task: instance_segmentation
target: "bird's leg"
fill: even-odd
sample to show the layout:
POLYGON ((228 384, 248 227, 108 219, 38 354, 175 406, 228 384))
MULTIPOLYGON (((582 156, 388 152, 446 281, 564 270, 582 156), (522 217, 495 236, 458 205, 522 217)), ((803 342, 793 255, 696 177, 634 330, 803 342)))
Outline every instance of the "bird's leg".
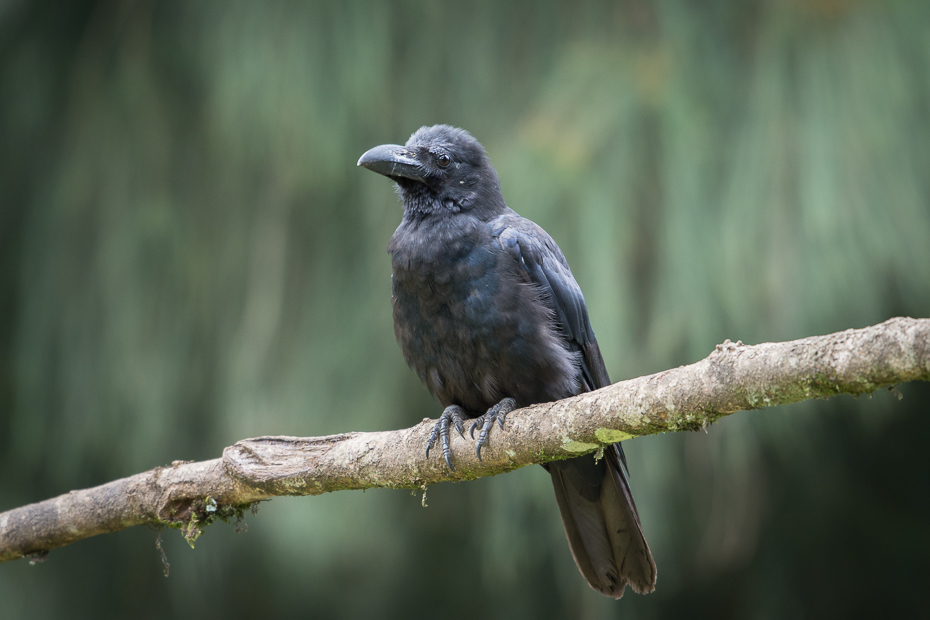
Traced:
POLYGON ((437 438, 441 439, 441 443, 443 455, 450 469, 455 472, 451 459, 452 454, 450 446, 449 429, 451 424, 464 440, 464 428, 463 423, 465 419, 465 414, 461 407, 457 405, 450 405, 444 410, 431 433, 427 443, 426 452, 426 457, 428 458, 430 450, 436 442, 437 438))
POLYGON ((516 408, 516 403, 514 399, 509 397, 503 399, 496 405, 491 408, 483 415, 475 419, 470 429, 470 435, 474 440, 474 432, 476 428, 480 428, 476 449, 478 459, 481 460, 481 450, 482 446, 489 446, 489 432, 492 427, 495 419, 503 431, 503 423, 507 414, 516 408))

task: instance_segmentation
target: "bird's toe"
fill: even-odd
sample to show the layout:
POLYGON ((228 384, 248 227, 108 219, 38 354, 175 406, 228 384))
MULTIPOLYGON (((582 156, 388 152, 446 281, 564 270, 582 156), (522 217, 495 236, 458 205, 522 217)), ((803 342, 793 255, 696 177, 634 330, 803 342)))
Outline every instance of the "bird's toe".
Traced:
POLYGON ((481 450, 483 446, 489 446, 489 440, 490 430, 496 420, 503 431, 503 423, 507 414, 516 408, 516 401, 512 398, 506 398, 491 408, 483 415, 475 419, 470 429, 470 433, 473 439, 475 428, 480 428, 479 434, 477 440, 476 451, 478 459, 481 460, 481 450))
POLYGON ((426 450, 426 457, 429 458, 429 452, 438 439, 441 445, 443 456, 451 471, 455 472, 455 468, 452 464, 452 453, 450 445, 450 437, 449 430, 451 425, 464 439, 464 425, 465 415, 463 410, 458 405, 451 405, 444 410, 432 431, 427 441, 426 450))

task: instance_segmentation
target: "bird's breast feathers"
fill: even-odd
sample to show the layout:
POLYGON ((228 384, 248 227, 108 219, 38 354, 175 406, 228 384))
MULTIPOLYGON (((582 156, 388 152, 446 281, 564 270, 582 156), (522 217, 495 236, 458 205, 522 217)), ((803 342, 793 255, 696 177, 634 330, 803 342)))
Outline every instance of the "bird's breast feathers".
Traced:
POLYGON ((400 227, 391 246, 393 269, 393 310, 396 335, 408 364, 443 404, 457 403, 477 413, 508 395, 519 401, 538 401, 551 390, 553 400, 575 390, 576 360, 569 352, 554 323, 552 312, 541 296, 538 287, 528 280, 512 254, 493 233, 491 226, 470 227, 468 234, 443 237, 440 230, 434 237, 439 243, 405 243, 400 227))

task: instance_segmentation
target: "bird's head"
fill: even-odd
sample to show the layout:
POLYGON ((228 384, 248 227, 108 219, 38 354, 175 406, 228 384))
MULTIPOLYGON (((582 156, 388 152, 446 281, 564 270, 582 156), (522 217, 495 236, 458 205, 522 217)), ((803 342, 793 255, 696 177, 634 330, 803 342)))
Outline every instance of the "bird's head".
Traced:
POLYGON ((418 129, 403 146, 390 144, 374 147, 361 156, 358 165, 388 177, 395 182, 407 213, 414 216, 472 211, 479 215, 495 216, 506 208, 501 194, 498 176, 481 144, 466 131, 446 125, 435 125, 418 129))

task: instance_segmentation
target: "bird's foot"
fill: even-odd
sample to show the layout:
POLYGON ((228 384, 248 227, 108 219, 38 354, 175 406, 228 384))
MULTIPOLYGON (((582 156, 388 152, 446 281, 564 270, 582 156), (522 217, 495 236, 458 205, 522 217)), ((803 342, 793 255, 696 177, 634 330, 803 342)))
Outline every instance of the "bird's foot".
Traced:
POLYGON ((489 446, 489 432, 496 420, 503 431, 503 423, 507 414, 516 409, 516 401, 512 398, 505 398, 496 405, 491 408, 483 415, 475 419, 470 429, 470 435, 474 440, 474 432, 476 428, 480 428, 476 449, 478 459, 481 460, 481 450, 482 446, 489 446))
POLYGON ((430 450, 436 442, 437 438, 441 440, 441 444, 443 455, 450 469, 455 472, 451 459, 452 454, 450 446, 449 430, 452 425, 464 440, 464 428, 463 424, 466 417, 462 408, 457 405, 450 405, 444 410, 429 437, 426 448, 426 457, 428 458, 430 450))

